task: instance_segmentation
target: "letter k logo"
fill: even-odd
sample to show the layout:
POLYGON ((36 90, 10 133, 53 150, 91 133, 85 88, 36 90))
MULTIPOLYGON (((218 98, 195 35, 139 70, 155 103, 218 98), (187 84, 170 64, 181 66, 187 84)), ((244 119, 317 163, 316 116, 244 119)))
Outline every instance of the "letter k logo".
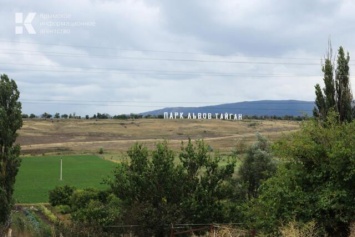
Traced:
POLYGON ((32 12, 28 13, 25 19, 24 20, 23 13, 15 13, 15 24, 16 22, 15 30, 15 34, 23 34, 23 26, 25 27, 29 35, 30 34, 36 34, 36 32, 32 25, 32 22, 34 18, 36 15, 36 13, 32 12), (17 25, 20 24, 22 25, 17 25))

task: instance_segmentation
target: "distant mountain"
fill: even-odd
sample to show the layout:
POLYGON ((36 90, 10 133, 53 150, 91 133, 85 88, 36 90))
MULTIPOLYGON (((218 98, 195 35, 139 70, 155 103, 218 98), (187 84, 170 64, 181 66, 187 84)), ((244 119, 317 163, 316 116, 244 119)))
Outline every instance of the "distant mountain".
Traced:
POLYGON ((182 111, 185 115, 188 113, 213 113, 211 114, 220 113, 239 114, 253 116, 253 115, 260 116, 283 116, 287 115, 292 116, 300 116, 305 115, 312 116, 312 112, 315 105, 313 101, 286 100, 262 100, 260 101, 249 101, 216 105, 211 106, 193 107, 172 107, 141 113, 144 116, 149 115, 153 115, 155 116, 164 114, 164 112, 177 112, 181 113, 182 111))

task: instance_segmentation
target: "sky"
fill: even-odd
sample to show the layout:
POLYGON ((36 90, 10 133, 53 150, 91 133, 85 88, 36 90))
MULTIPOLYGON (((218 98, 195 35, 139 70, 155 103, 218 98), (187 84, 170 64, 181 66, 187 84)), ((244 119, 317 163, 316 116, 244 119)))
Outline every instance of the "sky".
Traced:
MULTIPOLYGON (((211 0, 83 0, 69 1, 65 0, 45 1, 0 0, 0 72, 15 80, 19 88, 23 113, 40 115, 44 113, 87 115, 106 113, 112 115, 144 112, 167 107, 190 107, 259 100, 298 100, 315 101, 314 85, 319 82, 323 87, 321 66, 331 39, 334 60, 340 45, 352 56, 355 52, 355 1, 349 0, 211 0)), ((350 60, 351 82, 355 63, 350 60)))

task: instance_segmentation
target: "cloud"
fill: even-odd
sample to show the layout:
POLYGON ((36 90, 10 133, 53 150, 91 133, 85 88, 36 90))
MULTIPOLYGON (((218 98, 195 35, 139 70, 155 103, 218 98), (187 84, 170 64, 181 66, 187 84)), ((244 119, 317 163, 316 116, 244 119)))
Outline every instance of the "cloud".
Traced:
POLYGON ((19 83, 24 113, 74 113, 84 115, 98 112, 114 114, 138 112, 172 106, 192 106, 227 103, 249 100, 274 99, 291 99, 314 100, 314 84, 322 82, 321 60, 326 51, 328 38, 331 37, 335 52, 341 44, 352 55, 355 49, 353 45, 354 33, 351 27, 355 22, 355 17, 352 13, 355 8, 353 1, 347 0, 317 1, 235 0, 209 1, 200 0, 186 1, 156 0, 149 1, 137 0, 99 1, 95 0, 32 2, 14 0, 4 2, 0 11, 1 26, 0 73, 6 73, 19 83), (21 35, 15 35, 15 26, 22 26, 15 23, 14 16, 16 12, 28 13, 35 12, 36 16, 32 24, 38 34, 30 35, 26 31, 21 35), (59 22, 59 26, 49 26, 48 22, 59 22))

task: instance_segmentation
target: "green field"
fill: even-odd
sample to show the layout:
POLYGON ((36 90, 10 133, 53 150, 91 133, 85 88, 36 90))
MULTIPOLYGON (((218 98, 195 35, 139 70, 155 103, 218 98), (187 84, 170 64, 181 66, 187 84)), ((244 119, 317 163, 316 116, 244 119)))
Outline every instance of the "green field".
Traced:
POLYGON ((85 188, 92 187, 100 189, 107 187, 106 185, 100 184, 104 178, 112 174, 112 171, 116 164, 112 162, 104 160, 96 156, 83 155, 81 156, 52 156, 30 157, 23 158, 19 172, 16 179, 14 198, 17 203, 44 203, 48 202, 48 191, 57 186, 67 185, 66 184, 74 186, 78 188, 85 188), (64 180, 60 181, 60 161, 62 159, 63 169, 62 176, 64 180))

